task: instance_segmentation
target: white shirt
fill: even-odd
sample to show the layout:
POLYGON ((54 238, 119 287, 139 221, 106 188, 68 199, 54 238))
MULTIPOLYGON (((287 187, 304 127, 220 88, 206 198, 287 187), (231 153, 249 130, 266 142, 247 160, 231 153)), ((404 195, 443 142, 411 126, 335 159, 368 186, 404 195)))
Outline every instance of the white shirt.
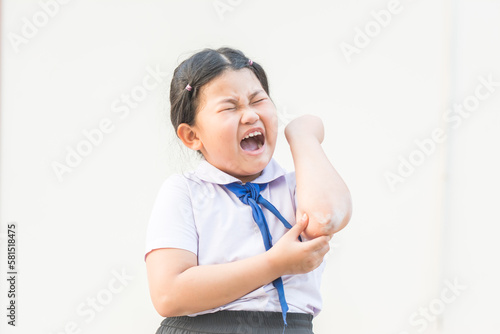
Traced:
MULTIPOLYGON (((197 169, 183 174, 173 174, 164 181, 157 196, 148 225, 146 243, 146 256, 150 251, 160 248, 177 248, 189 251, 197 255, 199 265, 221 264, 243 259, 266 252, 260 230, 253 219, 251 207, 243 203, 230 191, 221 185, 242 181, 218 169, 203 159, 197 169)), ((260 194, 276 207, 282 215, 291 225, 295 224, 296 201, 295 194, 296 187, 295 172, 288 173, 272 158, 261 174, 251 183, 270 183, 260 194)), ((286 299, 289 306, 289 312, 313 314, 315 316, 320 312, 322 305, 320 290, 321 275, 323 271, 325 261, 318 268, 306 274, 282 276, 286 299)), ((224 310, 266 311, 282 312, 277 292, 271 282, 226 305, 191 315, 196 315, 224 310)), ((261 206, 270 230, 274 244, 288 231, 277 217, 268 210, 261 206)))

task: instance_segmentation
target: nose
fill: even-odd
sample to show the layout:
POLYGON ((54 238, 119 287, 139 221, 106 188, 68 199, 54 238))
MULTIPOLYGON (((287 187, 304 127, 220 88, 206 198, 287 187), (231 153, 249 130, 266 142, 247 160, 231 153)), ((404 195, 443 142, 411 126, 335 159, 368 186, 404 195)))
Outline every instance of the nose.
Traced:
POLYGON ((260 118, 253 108, 245 108, 245 110, 244 110, 241 118, 241 122, 244 124, 252 124, 256 122, 260 118))

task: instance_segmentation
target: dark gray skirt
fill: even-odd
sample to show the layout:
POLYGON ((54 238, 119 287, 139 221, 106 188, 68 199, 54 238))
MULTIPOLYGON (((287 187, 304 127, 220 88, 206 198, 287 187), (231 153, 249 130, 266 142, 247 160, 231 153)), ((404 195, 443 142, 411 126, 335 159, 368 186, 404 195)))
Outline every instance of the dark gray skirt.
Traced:
POLYGON ((238 333, 247 334, 313 334, 312 327, 312 322, 313 316, 309 314, 297 313, 287 313, 287 326, 285 329, 281 312, 234 311, 220 311, 214 313, 201 315, 193 317, 185 316, 173 317, 165 318, 155 334, 234 334, 238 333))

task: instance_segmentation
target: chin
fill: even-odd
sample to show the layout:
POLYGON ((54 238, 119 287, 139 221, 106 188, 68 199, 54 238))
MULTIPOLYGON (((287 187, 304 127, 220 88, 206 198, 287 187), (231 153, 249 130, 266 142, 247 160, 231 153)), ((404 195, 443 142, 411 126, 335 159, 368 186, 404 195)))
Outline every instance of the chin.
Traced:
POLYGON ((272 156, 268 157, 263 157, 257 161, 251 162, 250 161, 251 166, 246 165, 251 168, 245 169, 244 173, 248 175, 249 176, 261 173, 264 169, 269 163, 272 157, 272 156))

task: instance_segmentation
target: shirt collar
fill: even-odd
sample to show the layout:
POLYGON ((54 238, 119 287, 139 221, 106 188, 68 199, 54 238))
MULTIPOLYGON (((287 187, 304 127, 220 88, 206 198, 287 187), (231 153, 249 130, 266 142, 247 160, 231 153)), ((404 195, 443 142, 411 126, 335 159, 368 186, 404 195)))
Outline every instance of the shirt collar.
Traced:
MULTIPOLYGON (((211 164, 204 158, 201 162, 195 171, 195 175, 200 179, 206 182, 214 183, 223 185, 235 182, 242 183, 239 179, 224 172, 220 170, 211 164)), ((286 170, 281 167, 272 157, 267 166, 265 167, 260 176, 251 182, 260 184, 267 183, 273 181, 286 174, 286 170)))

